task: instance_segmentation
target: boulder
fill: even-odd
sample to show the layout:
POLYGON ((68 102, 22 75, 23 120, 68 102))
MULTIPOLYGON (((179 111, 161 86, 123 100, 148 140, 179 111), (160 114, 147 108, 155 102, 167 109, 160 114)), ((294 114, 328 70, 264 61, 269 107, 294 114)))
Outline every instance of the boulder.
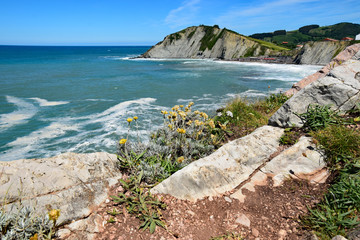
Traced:
POLYGON ((300 81, 292 86, 293 87, 284 93, 289 96, 293 95, 309 84, 321 78, 326 76, 330 71, 332 69, 335 67, 340 65, 346 61, 351 59, 358 60, 360 59, 360 44, 356 44, 349 46, 341 52, 334 58, 325 66, 315 73, 304 78, 300 81))
POLYGON ((288 100, 269 120, 269 125, 284 127, 288 127, 295 126, 300 127, 304 124, 296 114, 301 114, 306 112, 309 104, 328 105, 333 109, 342 112, 352 109, 360 100, 360 81, 357 76, 360 71, 360 61, 356 60, 349 60, 344 63, 334 68, 324 77, 308 85, 288 100))
POLYGON ((252 133, 246 136, 228 143, 223 146, 212 154, 196 161, 190 164, 181 170, 175 173, 171 176, 152 189, 152 193, 169 194, 180 199, 194 201, 209 196, 213 196, 224 193, 231 190, 247 179, 253 171, 269 159, 270 155, 276 152, 279 145, 279 140, 283 133, 283 129, 269 126, 263 126, 252 133))
POLYGON ((48 208, 56 209, 60 209, 60 216, 57 223, 61 224, 89 216, 94 209, 108 197, 108 191, 109 187, 117 183, 119 178, 121 178, 121 174, 117 167, 117 159, 116 155, 105 153, 78 154, 74 153, 65 153, 55 157, 39 159, 25 159, 8 162, 0 162, 0 205, 4 205, 7 211, 15 211, 20 201, 23 206, 30 206, 34 207, 36 212, 41 213, 46 213, 48 208))
POLYGON ((326 169, 326 164, 323 160, 323 155, 315 149, 315 145, 310 137, 301 137, 297 143, 282 152, 267 163, 254 174, 247 183, 242 186, 242 187, 230 196, 243 202, 244 202, 246 195, 244 195, 242 191, 246 189, 250 191, 255 191, 255 186, 260 186, 267 185, 268 178, 271 178, 275 187, 280 185, 287 179, 291 178, 305 180, 316 183, 324 183, 330 173, 326 169))

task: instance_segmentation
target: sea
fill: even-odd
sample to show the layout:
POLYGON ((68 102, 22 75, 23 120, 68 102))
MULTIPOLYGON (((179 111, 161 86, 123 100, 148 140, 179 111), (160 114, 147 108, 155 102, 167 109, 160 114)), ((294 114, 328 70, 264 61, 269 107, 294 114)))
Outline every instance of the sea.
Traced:
POLYGON ((119 139, 128 137, 132 139, 138 138, 142 141, 147 141, 150 134, 162 125, 163 121, 161 110, 168 110, 173 106, 194 102, 193 110, 200 110, 212 115, 229 101, 238 96, 253 100, 286 90, 304 77, 317 71, 322 66, 273 64, 204 60, 180 59, 145 59, 133 58, 147 51, 150 46, 90 47, 10 46, 0 46, 0 162, 28 158, 41 158, 54 156, 66 152, 87 153, 101 151, 115 153, 119 139), (138 119, 129 126, 126 119, 137 115, 138 119))

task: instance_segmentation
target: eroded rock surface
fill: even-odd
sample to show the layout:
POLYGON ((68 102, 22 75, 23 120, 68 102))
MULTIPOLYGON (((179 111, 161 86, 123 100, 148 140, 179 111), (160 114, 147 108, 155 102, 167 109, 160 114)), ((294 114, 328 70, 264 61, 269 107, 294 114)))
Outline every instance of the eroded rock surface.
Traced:
POLYGON ((324 77, 308 85, 291 98, 269 119, 269 124, 275 126, 286 127, 295 126, 300 127, 304 124, 296 114, 301 114, 306 112, 309 104, 328 105, 334 110, 338 110, 342 112, 352 109, 360 100, 360 81, 357 76, 360 71, 360 61, 356 60, 349 60, 344 63, 334 68, 324 77))
POLYGON ((323 156, 319 151, 315 149, 315 145, 309 137, 301 137, 299 142, 284 151, 267 163, 254 174, 247 183, 243 185, 240 189, 230 196, 244 202, 246 195, 243 194, 243 190, 246 189, 250 191, 255 191, 255 186, 262 186, 267 185, 268 178, 272 178, 274 187, 281 185, 285 179, 293 178, 297 179, 306 180, 317 183, 324 183, 329 175, 328 171, 326 169, 326 164, 323 160, 323 156))
POLYGON ((6 209, 11 211, 18 205, 20 200, 23 205, 28 205, 34 207, 38 213, 47 213, 47 205, 53 209, 60 209, 61 213, 58 223, 60 224, 88 216, 92 211, 95 208, 108 197, 108 188, 117 183, 119 178, 121 178, 121 174, 116 166, 117 162, 116 155, 105 153, 78 154, 74 153, 65 153, 55 157, 39 159, 26 159, 9 162, 0 162, 0 180, 1 184, 0 189, 0 205, 5 205, 6 209))
POLYGON ((356 44, 349 46, 344 50, 341 52, 334 58, 325 66, 315 73, 304 78, 300 81, 299 82, 294 84, 292 88, 285 92, 285 94, 289 96, 293 95, 309 84, 321 78, 326 76, 331 70, 332 69, 340 65, 346 61, 351 59, 355 60, 359 60, 360 58, 360 44, 356 44))
POLYGON ((277 151, 279 144, 279 140, 282 135, 284 130, 279 128, 268 126, 264 126, 259 128, 249 135, 233 141, 226 144, 212 154, 194 162, 174 174, 152 189, 152 193, 156 193, 169 194, 180 199, 189 200, 193 201, 208 196, 215 196, 225 192, 231 190, 248 178, 250 174, 270 157, 270 155, 277 151))

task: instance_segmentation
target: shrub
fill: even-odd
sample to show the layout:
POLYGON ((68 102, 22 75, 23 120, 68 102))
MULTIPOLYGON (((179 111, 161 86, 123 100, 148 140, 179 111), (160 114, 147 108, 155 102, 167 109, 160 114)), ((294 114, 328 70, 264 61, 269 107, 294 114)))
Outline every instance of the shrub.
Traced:
POLYGON ((343 172, 337 180, 337 182, 330 187, 327 194, 324 196, 324 200, 313 209, 309 209, 310 213, 309 215, 303 218, 304 224, 318 232, 322 239, 329 239, 336 235, 345 235, 346 231, 360 224, 359 214, 360 210, 360 162, 358 158, 357 163, 352 164, 352 168, 349 168, 343 172))
MULTIPOLYGON (((120 180, 121 183, 124 189, 124 192, 120 192, 117 196, 111 196, 116 204, 123 204, 127 210, 130 214, 134 214, 141 222, 140 228, 145 230, 149 227, 150 233, 154 233, 157 225, 158 226, 165 228, 165 224, 162 219, 162 215, 161 210, 166 208, 166 205, 151 195, 150 191, 145 191, 143 187, 141 187, 142 173, 138 176, 132 176, 126 180, 120 180)), ((114 210, 114 211, 109 213, 112 215, 115 215, 119 213, 114 210)))
POLYGON ((281 137, 280 140, 280 144, 283 145, 293 145, 298 142, 299 137, 300 139, 301 133, 298 131, 296 131, 292 129, 288 128, 289 129, 285 129, 284 133, 281 137))
POLYGON ((235 126, 240 128, 237 132, 237 136, 240 137, 246 135, 250 133, 257 128, 261 126, 266 125, 268 121, 268 117, 272 115, 288 98, 288 97, 280 93, 278 94, 272 94, 268 97, 251 103, 245 99, 237 98, 228 103, 226 107, 214 118, 214 121, 229 125, 230 128, 235 126))
POLYGON ((341 120, 339 116, 335 111, 331 110, 330 106, 311 105, 311 103, 308 107, 306 112, 302 114, 297 114, 298 117, 302 120, 304 124, 304 128, 307 130, 312 130, 316 131, 317 130, 322 129, 330 125, 338 124, 342 121, 341 120))
POLYGON ((359 157, 360 157, 360 135, 358 131, 350 129, 345 126, 341 125, 337 126, 336 125, 320 130, 311 132, 311 134, 315 139, 315 141, 319 147, 323 150, 326 156, 326 159, 330 167, 335 168, 339 168, 359 157))
MULTIPOLYGON (((192 111, 192 102, 187 107, 175 105, 170 112, 162 111, 164 122, 164 126, 151 135, 150 141, 146 143, 141 143, 129 142, 124 139, 120 140, 118 155, 119 162, 122 169, 132 174, 137 175, 142 171, 144 172, 144 180, 148 183, 152 183, 160 181, 188 164, 192 161, 208 155, 221 145, 221 142, 224 137, 224 130, 226 127, 226 123, 219 125, 209 118, 206 113, 198 111, 192 111)), ((128 121, 130 131, 132 121, 128 121)))
POLYGON ((48 215, 45 216, 36 214, 34 209, 30 207, 19 206, 17 211, 10 213, 0 209, 0 236, 2 240, 9 240, 46 239, 51 239, 51 238, 55 231, 56 225, 56 221, 59 216, 59 210, 51 210, 48 215))

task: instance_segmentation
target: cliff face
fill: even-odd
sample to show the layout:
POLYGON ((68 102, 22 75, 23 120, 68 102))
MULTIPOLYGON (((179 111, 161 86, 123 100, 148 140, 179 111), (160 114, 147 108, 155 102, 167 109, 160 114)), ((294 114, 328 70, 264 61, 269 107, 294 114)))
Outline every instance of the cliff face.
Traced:
POLYGON ((347 41, 339 41, 335 42, 327 41, 320 41, 318 42, 309 42, 304 45, 300 52, 295 58, 294 62, 300 64, 305 64, 324 65, 328 64, 331 60, 348 46, 351 43, 347 41))
POLYGON ((272 45, 266 46, 260 42, 251 40, 251 39, 226 29, 221 29, 217 27, 201 26, 196 27, 190 27, 176 33, 166 36, 163 41, 158 43, 141 56, 147 58, 218 58, 227 60, 236 59, 242 57, 277 55, 281 55, 281 51, 287 49, 272 45))

